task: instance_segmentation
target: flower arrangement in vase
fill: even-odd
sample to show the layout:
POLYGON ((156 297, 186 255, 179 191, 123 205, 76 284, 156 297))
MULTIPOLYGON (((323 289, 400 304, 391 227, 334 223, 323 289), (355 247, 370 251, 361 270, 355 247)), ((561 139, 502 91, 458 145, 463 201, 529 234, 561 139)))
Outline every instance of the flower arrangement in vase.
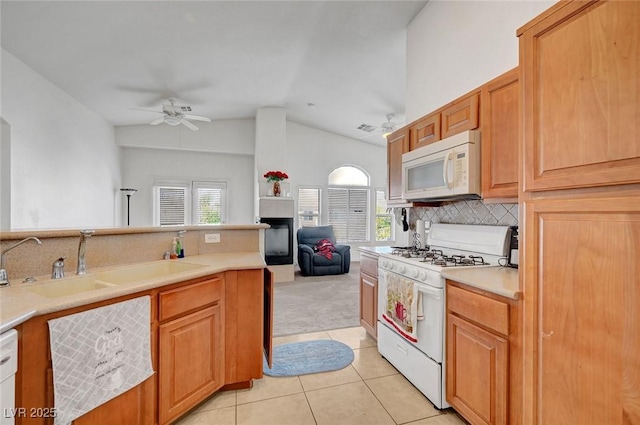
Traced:
POLYGON ((277 197, 281 196, 281 191, 280 182, 289 178, 289 177, 286 173, 279 171, 269 171, 264 174, 264 178, 266 178, 268 182, 273 182, 273 195, 277 197))

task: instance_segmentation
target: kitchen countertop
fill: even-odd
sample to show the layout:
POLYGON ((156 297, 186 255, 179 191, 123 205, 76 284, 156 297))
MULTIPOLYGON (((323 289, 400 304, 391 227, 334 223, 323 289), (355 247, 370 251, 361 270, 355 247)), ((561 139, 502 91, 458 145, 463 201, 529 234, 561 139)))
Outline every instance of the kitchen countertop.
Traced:
POLYGON ((470 267, 446 268, 442 270, 441 276, 482 290, 513 299, 519 299, 521 295, 519 288, 518 269, 497 266, 491 267, 482 267, 474 268, 470 267))
POLYGON ((391 254, 392 250, 394 249, 389 246, 362 246, 357 248, 359 251, 373 254, 378 255, 382 253, 387 254, 391 254))
POLYGON ((8 287, 0 288, 0 334, 20 324, 32 317, 135 293, 148 290, 183 281, 231 270, 261 269, 267 266, 259 252, 236 252, 234 253, 221 253, 189 256, 183 259, 171 260, 162 260, 151 262, 116 266, 91 270, 84 276, 89 276, 95 273, 166 261, 175 261, 202 265, 203 267, 183 272, 103 288, 72 295, 50 298, 32 292, 26 289, 34 285, 46 283, 54 284, 60 281, 73 279, 76 275, 71 275, 61 280, 52 280, 47 276, 38 277, 36 283, 14 283, 8 287))

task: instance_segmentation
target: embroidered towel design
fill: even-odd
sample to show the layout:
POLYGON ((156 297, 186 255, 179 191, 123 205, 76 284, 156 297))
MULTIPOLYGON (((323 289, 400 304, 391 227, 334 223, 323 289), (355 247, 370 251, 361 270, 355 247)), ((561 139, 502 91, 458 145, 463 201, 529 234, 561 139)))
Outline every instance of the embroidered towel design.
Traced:
POLYGON ((387 289, 386 293, 387 303, 386 310, 383 314, 383 318, 389 323, 405 338, 413 342, 417 342, 418 295, 416 285, 410 280, 406 279, 402 279, 394 275, 389 274, 387 277, 387 289))
POLYGON ((153 374, 150 352, 150 296, 145 296, 49 321, 50 339, 54 381, 54 396, 56 411, 55 425, 66 425, 96 407, 138 385, 153 374))

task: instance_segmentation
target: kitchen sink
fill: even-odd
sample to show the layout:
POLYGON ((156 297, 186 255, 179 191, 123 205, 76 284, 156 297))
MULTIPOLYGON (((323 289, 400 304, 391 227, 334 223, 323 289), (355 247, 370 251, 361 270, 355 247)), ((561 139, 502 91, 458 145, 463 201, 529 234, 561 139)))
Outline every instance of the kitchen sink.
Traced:
POLYGON ((113 284, 123 284, 171 275, 177 273, 181 273, 197 269, 206 266, 197 264, 186 263, 175 261, 163 261, 159 262, 137 265, 125 266, 121 268, 99 273, 96 276, 99 280, 113 284))
POLYGON ((54 280, 43 283, 26 286, 23 288, 26 290, 39 295, 50 298, 54 298, 78 294, 108 287, 116 286, 110 283, 98 280, 95 276, 82 276, 59 280, 54 280))

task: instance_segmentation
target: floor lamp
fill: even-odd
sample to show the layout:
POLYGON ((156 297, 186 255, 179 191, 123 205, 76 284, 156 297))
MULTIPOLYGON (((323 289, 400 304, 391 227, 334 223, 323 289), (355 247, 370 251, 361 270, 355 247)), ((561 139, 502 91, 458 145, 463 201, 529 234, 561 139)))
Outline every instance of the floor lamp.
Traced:
POLYGON ((127 198, 127 226, 131 225, 130 224, 130 199, 132 195, 136 192, 137 192, 137 189, 129 188, 121 188, 120 191, 126 194, 127 198))

